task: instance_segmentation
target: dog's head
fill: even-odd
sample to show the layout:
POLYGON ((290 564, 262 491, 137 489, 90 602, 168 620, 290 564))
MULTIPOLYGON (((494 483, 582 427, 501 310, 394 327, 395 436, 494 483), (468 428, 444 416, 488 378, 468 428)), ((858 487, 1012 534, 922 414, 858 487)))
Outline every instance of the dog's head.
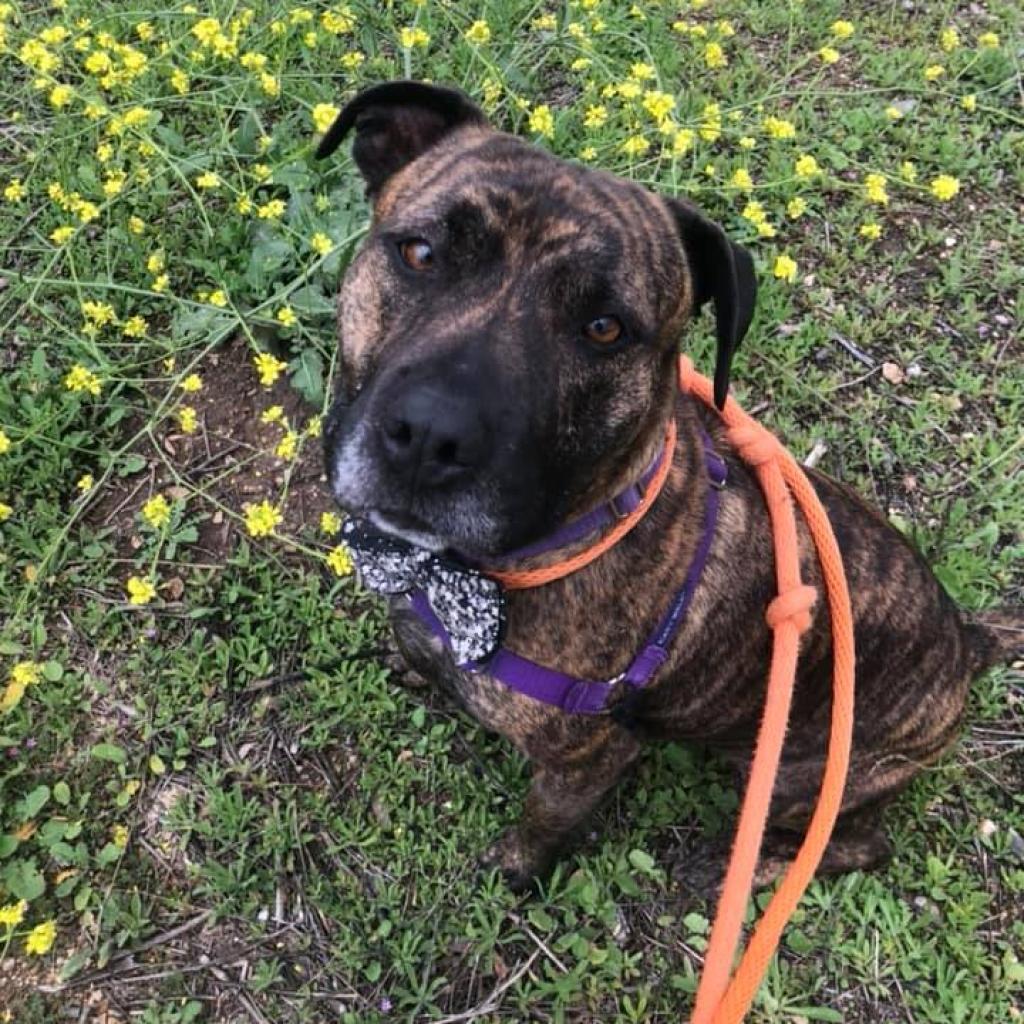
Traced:
POLYGON ((351 101, 319 144, 318 156, 329 155, 354 127, 354 156, 373 204, 373 227, 344 279, 339 302, 341 384, 325 430, 327 465, 333 491, 344 508, 423 546, 490 556, 531 541, 605 497, 644 448, 657 444, 674 395, 676 347, 687 319, 712 299, 717 325, 716 402, 724 403, 731 359, 750 323, 756 290, 751 258, 691 205, 656 195, 631 182, 563 160, 489 126, 480 110, 455 90, 397 81, 366 90, 351 101))

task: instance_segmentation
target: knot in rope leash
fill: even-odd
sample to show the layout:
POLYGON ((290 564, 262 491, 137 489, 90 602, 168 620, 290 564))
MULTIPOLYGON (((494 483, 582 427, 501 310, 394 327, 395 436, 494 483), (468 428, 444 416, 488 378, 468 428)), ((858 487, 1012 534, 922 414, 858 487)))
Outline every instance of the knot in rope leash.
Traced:
POLYGON ((770 629, 777 630, 783 623, 790 622, 800 635, 808 630, 812 622, 810 611, 816 601, 817 593, 816 588, 806 585, 801 585, 779 595, 769 603, 765 615, 765 619, 770 629))

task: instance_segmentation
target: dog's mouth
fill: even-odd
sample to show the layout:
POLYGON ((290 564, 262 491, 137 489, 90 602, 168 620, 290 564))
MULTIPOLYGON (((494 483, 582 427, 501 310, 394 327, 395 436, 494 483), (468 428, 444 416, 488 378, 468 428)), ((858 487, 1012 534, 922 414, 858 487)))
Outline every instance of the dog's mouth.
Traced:
POLYGON ((419 547, 435 552, 441 551, 448 546, 445 540, 432 530, 430 525, 408 512, 400 510, 369 510, 365 516, 381 533, 398 538, 419 547))

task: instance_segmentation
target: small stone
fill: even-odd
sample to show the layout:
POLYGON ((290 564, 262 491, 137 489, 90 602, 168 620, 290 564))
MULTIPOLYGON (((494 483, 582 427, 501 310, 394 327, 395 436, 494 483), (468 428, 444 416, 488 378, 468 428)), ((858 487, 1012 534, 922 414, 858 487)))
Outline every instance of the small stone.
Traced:
POLYGON ((991 819, 984 819, 979 826, 979 833, 986 838, 991 836, 998 831, 998 826, 991 819))

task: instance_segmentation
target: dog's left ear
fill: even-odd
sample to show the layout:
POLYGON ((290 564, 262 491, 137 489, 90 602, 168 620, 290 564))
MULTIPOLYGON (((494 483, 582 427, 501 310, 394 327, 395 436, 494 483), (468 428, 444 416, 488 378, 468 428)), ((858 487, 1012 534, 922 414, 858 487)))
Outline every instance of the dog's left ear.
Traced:
POLYGON ((723 407, 727 396, 732 358, 748 330, 754 311, 757 287, 753 261, 748 252, 728 239, 721 227, 708 219, 692 205, 676 199, 667 199, 678 226, 692 277, 694 296, 694 310, 699 311, 709 299, 713 299, 715 307, 717 347, 714 381, 714 401, 719 410, 723 407))
POLYGON ((366 182, 368 195, 372 198, 392 175, 427 150, 454 129, 470 123, 487 125, 483 112, 460 91, 413 81, 392 81, 369 88, 356 95, 343 109, 320 141, 315 155, 319 160, 333 153, 352 127, 356 130, 353 157, 366 182))

